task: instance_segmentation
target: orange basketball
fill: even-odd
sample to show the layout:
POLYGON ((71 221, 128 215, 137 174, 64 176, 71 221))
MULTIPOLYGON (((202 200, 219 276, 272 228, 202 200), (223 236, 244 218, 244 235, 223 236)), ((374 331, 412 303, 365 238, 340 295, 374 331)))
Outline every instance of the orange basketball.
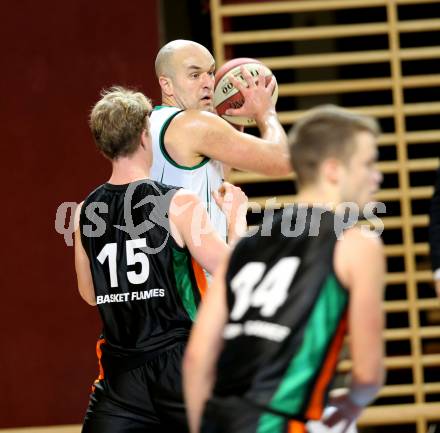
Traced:
MULTIPOLYGON (((255 79, 258 79, 259 73, 259 69, 263 67, 266 85, 269 83, 273 74, 271 70, 258 60, 250 58, 238 58, 226 62, 216 73, 215 78, 214 105, 219 115, 232 124, 243 126, 251 126, 255 125, 255 121, 250 118, 238 116, 230 116, 224 114, 227 109, 235 108, 239 108, 243 105, 244 101, 243 95, 232 84, 229 79, 231 75, 246 84, 241 72, 241 66, 245 67, 255 79)), ((278 86, 276 83, 272 96, 273 103, 276 103, 278 96, 278 86)))

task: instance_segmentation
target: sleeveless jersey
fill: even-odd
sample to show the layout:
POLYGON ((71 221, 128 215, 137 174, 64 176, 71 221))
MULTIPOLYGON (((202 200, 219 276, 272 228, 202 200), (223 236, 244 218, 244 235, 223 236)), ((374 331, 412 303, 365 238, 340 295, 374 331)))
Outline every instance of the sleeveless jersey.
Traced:
POLYGON ((213 400, 231 396, 238 396, 269 413, 264 414, 259 421, 260 431, 273 431, 263 428, 283 420, 269 412, 300 420, 319 419, 326 401, 329 384, 334 372, 346 327, 346 313, 348 301, 348 293, 337 280, 333 268, 333 254, 336 241, 335 214, 323 209, 300 207, 290 207, 276 215, 270 236, 260 231, 252 237, 240 241, 232 254, 226 277, 229 318, 224 331, 224 346, 219 359, 213 400))
POLYGON ((103 343, 98 348, 102 355, 101 362, 105 372, 110 373, 132 369, 144 363, 150 357, 174 343, 187 340, 201 295, 197 282, 202 268, 194 269, 192 259, 187 248, 182 248, 177 245, 170 234, 167 214, 171 200, 177 190, 147 179, 125 185, 104 184, 91 193, 84 202, 80 217, 81 241, 89 259, 98 309, 103 323, 103 343))
POLYGON ((226 224, 226 217, 212 198, 212 192, 218 190, 224 179, 223 166, 221 162, 205 157, 203 161, 196 165, 191 167, 182 166, 175 162, 167 152, 164 143, 164 137, 167 129, 174 117, 183 110, 175 107, 165 106, 156 106, 151 114, 150 118, 152 142, 153 154, 153 159, 150 176, 154 180, 165 184, 179 186, 187 189, 197 194, 206 207, 211 222, 216 230, 222 238, 226 240, 227 229, 226 224))

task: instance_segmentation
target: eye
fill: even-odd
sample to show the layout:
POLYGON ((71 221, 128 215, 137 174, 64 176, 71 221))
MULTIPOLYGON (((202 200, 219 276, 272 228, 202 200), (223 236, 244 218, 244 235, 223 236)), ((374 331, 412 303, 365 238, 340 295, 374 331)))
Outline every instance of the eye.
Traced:
POLYGON ((216 76, 215 75, 215 71, 209 71, 208 74, 212 77, 216 76))
POLYGON ((192 77, 190 78, 196 79, 201 75, 197 72, 195 72, 190 75, 192 77))

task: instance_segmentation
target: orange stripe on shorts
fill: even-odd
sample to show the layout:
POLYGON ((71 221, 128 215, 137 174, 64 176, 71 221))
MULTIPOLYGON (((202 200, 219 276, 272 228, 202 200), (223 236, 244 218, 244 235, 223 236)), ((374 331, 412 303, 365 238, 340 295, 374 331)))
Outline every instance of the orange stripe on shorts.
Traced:
POLYGON ((98 360, 99 372, 98 378, 95 380, 93 385, 92 386, 92 393, 95 389, 95 384, 99 382, 100 380, 104 379, 104 372, 103 367, 101 362, 102 354, 101 345, 105 343, 105 339, 99 339, 96 345, 96 352, 98 360))

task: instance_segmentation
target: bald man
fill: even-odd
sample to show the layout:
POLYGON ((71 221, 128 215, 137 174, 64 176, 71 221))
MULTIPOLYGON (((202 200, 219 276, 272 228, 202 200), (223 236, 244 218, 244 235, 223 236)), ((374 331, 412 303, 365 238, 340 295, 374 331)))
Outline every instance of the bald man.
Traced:
POLYGON ((261 138, 240 132, 215 113, 213 102, 215 63, 213 56, 205 47, 192 41, 176 40, 165 45, 158 53, 155 64, 156 72, 162 92, 162 105, 155 107, 151 115, 151 128, 153 143, 153 162, 151 175, 154 180, 173 185, 184 187, 196 193, 206 205, 211 221, 218 232, 225 237, 227 232, 225 217, 212 198, 212 192, 220 188, 225 176, 225 170, 230 167, 270 175, 281 175, 291 172, 287 147, 287 138, 283 128, 279 122, 271 97, 275 84, 274 77, 267 86, 264 79, 256 83, 247 71, 242 71, 247 87, 236 80, 232 83, 243 93, 245 103, 241 108, 229 110, 226 114, 245 116, 255 119, 261 138))

